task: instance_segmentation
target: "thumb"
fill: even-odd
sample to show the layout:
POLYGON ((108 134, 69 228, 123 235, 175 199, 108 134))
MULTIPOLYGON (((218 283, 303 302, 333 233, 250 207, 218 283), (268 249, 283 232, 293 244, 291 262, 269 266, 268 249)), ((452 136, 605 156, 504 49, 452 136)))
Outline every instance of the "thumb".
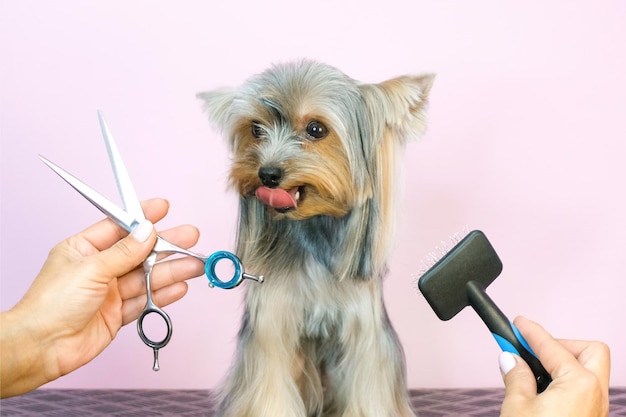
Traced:
POLYGON ((153 225, 150 221, 145 220, 134 228, 130 234, 111 247, 102 251, 95 255, 105 274, 109 279, 121 276, 129 272, 143 262, 154 246, 156 237, 156 233, 153 225))
POLYGON ((502 352, 499 357, 499 364, 506 389, 506 395, 516 394, 525 397, 531 397, 536 395, 536 380, 530 368, 522 358, 509 352, 502 352))

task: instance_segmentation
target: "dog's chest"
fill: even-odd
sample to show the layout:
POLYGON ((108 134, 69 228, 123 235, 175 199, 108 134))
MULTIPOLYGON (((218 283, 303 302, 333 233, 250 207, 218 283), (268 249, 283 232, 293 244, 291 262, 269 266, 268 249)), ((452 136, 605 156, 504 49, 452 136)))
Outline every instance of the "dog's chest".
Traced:
POLYGON ((346 289, 342 283, 328 283, 308 288, 310 291, 302 296, 303 332, 306 337, 321 338, 328 338, 337 333, 345 320, 343 312, 347 310, 349 300, 344 293, 346 289))
MULTIPOLYGON (((276 320, 282 324, 277 328, 297 330, 302 336, 316 338, 327 338, 339 333, 357 319, 364 305, 370 305, 371 290, 367 282, 347 276, 340 277, 335 271, 340 270, 346 260, 358 259, 360 252, 345 256, 344 249, 348 244, 345 240, 351 223, 350 215, 343 218, 332 218, 320 216, 304 221, 294 222, 284 221, 264 224, 263 244, 258 243, 254 246, 252 259, 263 259, 262 263, 258 265, 266 279, 262 285, 250 287, 251 293, 247 300, 250 312, 257 312, 260 320, 276 320)), ((249 262, 254 271, 254 262, 249 262)))
POLYGON ((321 268, 314 275, 309 267, 308 270, 294 271, 287 273, 268 273, 266 281, 263 285, 253 287, 254 297, 248 298, 248 302, 254 304, 247 306, 261 313, 260 316, 270 320, 282 322, 284 326, 298 331, 303 337, 328 339, 336 336, 350 323, 354 320, 354 315, 362 306, 363 302, 361 285, 351 280, 338 281, 321 268))

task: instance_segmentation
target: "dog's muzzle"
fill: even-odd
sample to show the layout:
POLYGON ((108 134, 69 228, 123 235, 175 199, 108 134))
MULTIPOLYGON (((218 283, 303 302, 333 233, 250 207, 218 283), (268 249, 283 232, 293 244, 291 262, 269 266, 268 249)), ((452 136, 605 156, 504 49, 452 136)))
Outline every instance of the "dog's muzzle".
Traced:
POLYGON ((279 185, 284 174, 283 169, 276 167, 261 167, 258 172, 258 175, 263 185, 270 188, 277 188, 279 185))
POLYGON ((261 167, 258 172, 259 179, 263 185, 256 190, 255 195, 262 203, 275 209, 282 212, 297 208, 298 202, 300 198, 300 187, 294 187, 290 189, 286 189, 278 188, 285 172, 281 168, 275 167, 261 167))

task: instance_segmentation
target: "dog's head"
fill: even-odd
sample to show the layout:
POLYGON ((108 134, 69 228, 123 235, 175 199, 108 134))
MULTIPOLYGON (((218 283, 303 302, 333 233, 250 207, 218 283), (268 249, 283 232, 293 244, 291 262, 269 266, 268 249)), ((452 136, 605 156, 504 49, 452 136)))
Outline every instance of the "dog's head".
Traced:
POLYGON ((385 191, 385 182, 393 169, 388 157, 405 138, 421 136, 425 129, 425 104, 434 76, 430 75, 400 77, 378 84, 361 84, 332 67, 310 60, 275 66, 252 78, 237 89, 223 89, 197 94, 204 100, 209 119, 228 135, 234 157, 229 180, 243 198, 256 198, 266 206, 275 218, 303 219, 318 215, 341 217, 357 206, 385 191))

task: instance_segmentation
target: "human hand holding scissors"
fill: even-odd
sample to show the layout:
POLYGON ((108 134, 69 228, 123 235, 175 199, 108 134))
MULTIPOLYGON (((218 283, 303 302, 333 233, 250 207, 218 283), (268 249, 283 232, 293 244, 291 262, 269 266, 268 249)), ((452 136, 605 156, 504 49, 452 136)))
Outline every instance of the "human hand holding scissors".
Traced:
MULTIPOLYGON (((240 261, 235 254, 224 251, 218 251, 208 257, 197 254, 173 244, 159 236, 152 251, 143 263, 146 285, 147 303, 137 320, 137 326, 140 337, 145 344, 153 349, 154 355, 153 370, 159 371, 158 350, 167 345, 172 335, 172 323, 168 315, 154 303, 152 296, 151 281, 151 274, 159 253, 177 253, 196 258, 205 264, 205 273, 211 286, 226 289, 237 287, 244 279, 250 279, 262 283, 264 277, 246 274, 240 261), (154 341, 145 334, 143 326, 144 319, 151 313, 156 313, 165 321, 167 329, 166 335, 161 341, 154 341), (226 280, 221 279, 216 272, 216 266, 222 260, 226 260, 231 262, 234 268, 234 274, 230 279, 226 280)), ((125 209, 118 207, 93 189, 52 162, 41 156, 39 158, 84 197, 115 222, 129 232, 145 220, 145 216, 139 200, 117 147, 100 112, 98 116, 118 187, 125 209)))

